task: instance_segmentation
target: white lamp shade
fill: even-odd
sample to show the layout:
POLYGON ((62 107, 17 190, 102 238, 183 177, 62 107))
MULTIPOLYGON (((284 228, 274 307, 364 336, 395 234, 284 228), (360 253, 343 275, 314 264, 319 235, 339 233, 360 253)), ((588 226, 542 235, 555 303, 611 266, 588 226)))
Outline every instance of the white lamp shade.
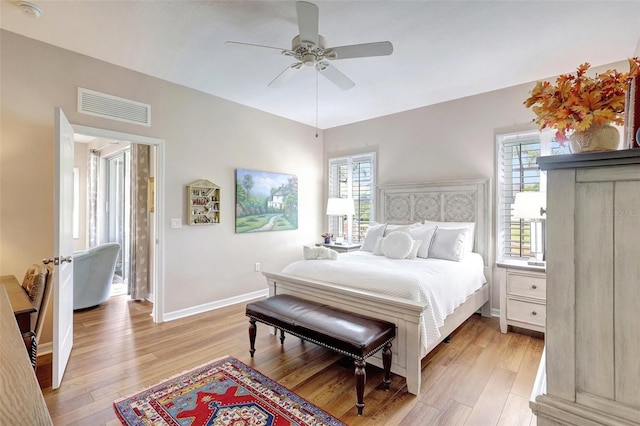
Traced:
POLYGON ((542 219, 546 208, 546 193, 542 192, 521 192, 516 194, 514 205, 514 209, 511 216, 516 219, 542 219))
POLYGON ((355 210, 354 203, 353 199, 347 198, 329 198, 327 205, 326 215, 335 215, 342 216, 344 215, 351 216, 355 214, 355 210))

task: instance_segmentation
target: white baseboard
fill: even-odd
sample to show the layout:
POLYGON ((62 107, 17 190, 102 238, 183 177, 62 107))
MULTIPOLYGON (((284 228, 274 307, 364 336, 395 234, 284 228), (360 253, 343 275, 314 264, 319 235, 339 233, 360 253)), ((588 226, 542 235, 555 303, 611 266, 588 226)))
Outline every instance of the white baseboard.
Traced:
POLYGON ((268 289, 262 290, 237 296, 209 303, 196 306, 181 310, 165 313, 163 317, 163 321, 170 321, 191 316, 197 314, 206 312, 231 305, 248 301, 262 297, 268 296, 268 289))
POLYGON ((38 356, 45 355, 52 353, 52 342, 47 342, 42 344, 38 344, 37 349, 37 354, 38 356))
POLYGON ((492 308, 491 313, 493 317, 500 317, 500 310, 496 308, 492 308))

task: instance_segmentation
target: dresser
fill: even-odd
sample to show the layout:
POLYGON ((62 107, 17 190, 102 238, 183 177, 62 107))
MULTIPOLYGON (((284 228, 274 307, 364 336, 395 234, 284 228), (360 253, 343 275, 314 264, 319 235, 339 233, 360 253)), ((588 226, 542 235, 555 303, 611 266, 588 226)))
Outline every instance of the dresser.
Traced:
POLYGON ((543 157, 537 159, 541 169, 547 173, 547 305, 545 358, 543 362, 543 386, 531 405, 537 416, 538 425, 617 425, 640 424, 640 280, 640 149, 543 157))
POLYGON ((529 265, 525 262, 517 262, 498 262, 497 265, 500 269, 498 277, 500 281, 500 327, 502 333, 506 333, 509 325, 541 332, 545 332, 546 306, 546 276, 544 267, 529 265))

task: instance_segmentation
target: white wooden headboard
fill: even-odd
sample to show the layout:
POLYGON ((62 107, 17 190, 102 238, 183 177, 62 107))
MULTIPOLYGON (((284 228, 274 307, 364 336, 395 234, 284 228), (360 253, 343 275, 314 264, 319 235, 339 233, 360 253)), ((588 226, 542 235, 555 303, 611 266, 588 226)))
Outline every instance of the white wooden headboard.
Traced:
POLYGON ((491 222, 492 214, 491 187, 490 180, 461 180, 457 181, 449 181, 409 184, 396 184, 382 185, 378 187, 378 198, 377 221, 386 223, 403 224, 420 222, 424 220, 454 222, 475 222, 475 251, 483 256, 489 281, 493 262, 493 249, 491 241, 491 222))

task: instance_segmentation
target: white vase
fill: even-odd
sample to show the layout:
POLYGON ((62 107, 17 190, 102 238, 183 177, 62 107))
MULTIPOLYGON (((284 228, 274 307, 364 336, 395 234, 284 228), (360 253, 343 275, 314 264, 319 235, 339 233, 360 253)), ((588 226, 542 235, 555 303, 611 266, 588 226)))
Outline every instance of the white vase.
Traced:
POLYGON ((620 144, 620 135, 618 130, 614 127, 608 124, 593 124, 589 129, 582 131, 576 131, 569 137, 571 153, 591 152, 617 150, 620 144))

